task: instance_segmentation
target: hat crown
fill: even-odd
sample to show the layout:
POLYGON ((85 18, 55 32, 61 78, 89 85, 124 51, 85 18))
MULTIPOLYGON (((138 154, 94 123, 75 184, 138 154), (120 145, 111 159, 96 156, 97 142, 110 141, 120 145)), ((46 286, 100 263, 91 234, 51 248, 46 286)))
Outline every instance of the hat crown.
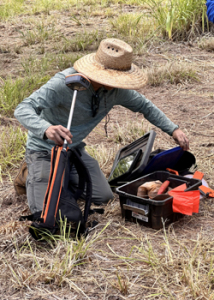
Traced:
POLYGON ((103 69, 112 69, 120 71, 124 71, 132 69, 131 68, 133 52, 132 47, 123 41, 116 39, 106 39, 102 41, 101 41, 100 45, 97 51, 95 56, 95 60, 105 68, 103 69))

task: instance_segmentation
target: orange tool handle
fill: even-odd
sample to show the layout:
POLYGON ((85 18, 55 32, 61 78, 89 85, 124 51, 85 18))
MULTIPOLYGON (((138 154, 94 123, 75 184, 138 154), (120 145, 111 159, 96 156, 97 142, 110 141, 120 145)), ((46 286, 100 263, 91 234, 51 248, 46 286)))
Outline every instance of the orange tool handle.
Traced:
POLYGON ((179 175, 178 171, 177 171, 169 168, 165 169, 171 173, 176 174, 174 175, 179 175))
POLYGON ((202 185, 200 187, 199 185, 199 190, 203 192, 206 196, 214 198, 214 190, 212 190, 212 189, 202 185))
POLYGON ((196 179, 202 180, 201 179, 203 178, 204 175, 205 174, 199 171, 195 171, 194 175, 193 173, 193 178, 196 179))
POLYGON ((171 181, 167 180, 164 182, 163 183, 159 189, 157 195, 163 194, 167 188, 169 186, 170 182, 171 181))

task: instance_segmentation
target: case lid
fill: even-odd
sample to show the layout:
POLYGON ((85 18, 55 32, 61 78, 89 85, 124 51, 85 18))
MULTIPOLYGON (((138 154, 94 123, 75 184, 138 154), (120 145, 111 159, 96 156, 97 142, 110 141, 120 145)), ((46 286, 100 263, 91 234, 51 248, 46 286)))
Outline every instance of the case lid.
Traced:
POLYGON ((125 183, 132 177, 132 175, 140 174, 147 164, 151 153, 156 134, 157 133, 152 130, 140 138, 136 140, 130 144, 122 148, 117 152, 110 174, 108 180, 109 183, 112 188, 116 187, 125 183))
POLYGON ((164 170, 166 170, 166 168, 171 168, 173 169, 176 164, 182 156, 184 154, 184 150, 180 147, 179 146, 168 150, 163 151, 153 157, 144 169, 145 170, 142 170, 141 176, 157 171, 164 170))

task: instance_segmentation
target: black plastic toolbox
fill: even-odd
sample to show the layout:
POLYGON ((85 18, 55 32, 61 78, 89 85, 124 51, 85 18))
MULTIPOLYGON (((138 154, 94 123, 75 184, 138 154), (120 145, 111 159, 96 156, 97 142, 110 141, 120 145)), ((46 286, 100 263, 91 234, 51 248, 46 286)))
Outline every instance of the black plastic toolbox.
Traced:
POLYGON ((182 184, 183 183, 187 183, 187 188, 185 191, 197 190, 200 185, 202 184, 200 180, 185 177, 172 174, 166 171, 156 171, 116 188, 116 192, 119 196, 121 209, 122 213, 122 217, 129 221, 137 222, 150 227, 154 229, 159 229, 163 227, 163 224, 167 225, 177 220, 184 215, 178 213, 174 213, 172 209, 172 202, 173 198, 166 194, 159 195, 152 199, 147 198, 143 198, 137 197, 137 190, 139 186, 146 182, 160 180, 162 183, 166 180, 170 180, 170 184, 169 187, 174 188, 182 184))

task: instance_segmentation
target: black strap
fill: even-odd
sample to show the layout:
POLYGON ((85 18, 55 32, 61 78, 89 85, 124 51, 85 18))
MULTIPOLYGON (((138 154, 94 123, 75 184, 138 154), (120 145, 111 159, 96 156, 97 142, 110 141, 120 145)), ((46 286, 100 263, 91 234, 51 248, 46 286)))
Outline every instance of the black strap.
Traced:
POLYGON ((37 212, 33 214, 25 216, 20 216, 19 221, 29 220, 30 221, 39 221, 39 222, 43 220, 39 217, 41 217, 41 211, 40 211, 38 212, 37 212))
POLYGON ((89 215, 91 215, 95 213, 101 214, 105 214, 104 213, 105 210, 102 208, 98 209, 94 208, 95 209, 90 209, 89 211, 89 215))
POLYGON ((86 186, 86 190, 85 205, 84 213, 83 222, 86 223, 88 217, 92 199, 92 183, 91 178, 89 172, 82 159, 81 160, 81 155, 78 150, 74 149, 71 150, 70 160, 72 164, 74 164, 75 167, 77 171, 79 177, 78 188, 75 193, 74 197, 76 200, 80 198, 84 191, 85 186, 86 186))

